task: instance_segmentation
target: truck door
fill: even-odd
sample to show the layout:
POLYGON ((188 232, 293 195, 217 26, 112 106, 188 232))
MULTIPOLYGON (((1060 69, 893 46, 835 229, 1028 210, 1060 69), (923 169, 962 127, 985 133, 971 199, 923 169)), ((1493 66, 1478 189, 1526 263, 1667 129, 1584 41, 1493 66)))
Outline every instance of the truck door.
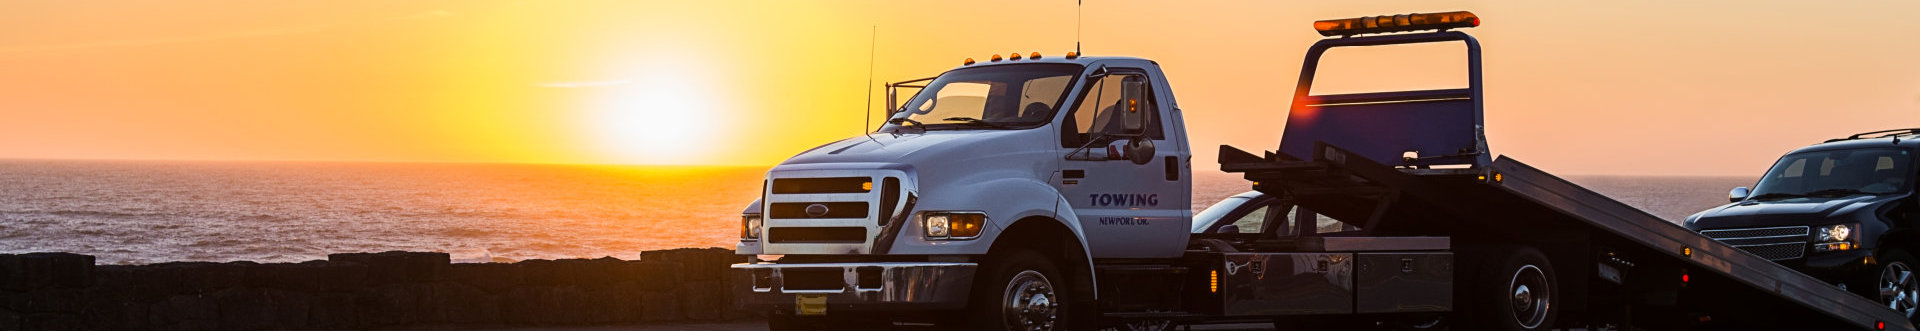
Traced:
POLYGON ((1154 97, 1155 86, 1145 70, 1114 67, 1106 76, 1088 80, 1078 101, 1060 124, 1062 167, 1052 183, 1065 195, 1084 232, 1094 258, 1157 258, 1178 256, 1187 240, 1190 209, 1181 146, 1167 139, 1169 130, 1178 130, 1161 119, 1166 106, 1154 97), (1124 153, 1130 136, 1139 136, 1156 146, 1149 161, 1144 164, 1135 163, 1124 153), (1125 116, 1129 112, 1141 112, 1146 116, 1125 116))

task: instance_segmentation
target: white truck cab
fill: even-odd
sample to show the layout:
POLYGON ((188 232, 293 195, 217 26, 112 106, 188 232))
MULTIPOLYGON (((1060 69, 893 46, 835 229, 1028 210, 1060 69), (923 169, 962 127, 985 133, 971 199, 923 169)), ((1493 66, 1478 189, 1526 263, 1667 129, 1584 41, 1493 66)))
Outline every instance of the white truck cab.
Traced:
POLYGON ((996 300, 1034 312, 1018 323, 1055 323, 1073 312, 1058 310, 1060 300, 1092 302, 1095 259, 1172 259, 1183 255, 1190 224, 1191 154, 1177 103, 1157 63, 1139 58, 1017 55, 966 64, 927 81, 921 91, 891 111, 890 119, 878 131, 812 148, 769 170, 762 198, 746 209, 737 255, 782 255, 778 261, 735 265, 737 280, 750 284, 744 305, 775 308, 774 327, 806 318, 784 315, 834 311, 962 309, 974 290, 1025 287, 996 300))

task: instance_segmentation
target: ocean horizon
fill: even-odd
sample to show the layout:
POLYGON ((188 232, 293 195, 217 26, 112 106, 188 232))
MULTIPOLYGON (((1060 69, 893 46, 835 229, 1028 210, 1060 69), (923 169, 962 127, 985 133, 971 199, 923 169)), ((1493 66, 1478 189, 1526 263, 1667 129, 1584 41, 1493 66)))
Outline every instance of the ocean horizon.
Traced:
MULTIPOLYGON (((448 252, 461 261, 612 257, 634 259, 641 251, 687 247, 731 247, 736 242, 740 211, 758 196, 761 178, 770 166, 652 166, 486 163, 281 161, 0 160, 0 233, 0 253, 59 251, 95 255, 102 264, 138 264, 177 261, 226 261, 293 262, 322 259, 329 253, 400 250, 448 252)), ((1709 176, 1568 176, 1569 180, 1673 222, 1695 212, 1726 203, 1725 192, 1732 187, 1750 185, 1754 178, 1709 176)), ((1201 209, 1218 200, 1250 189, 1236 174, 1196 170, 1193 209, 1201 209)))

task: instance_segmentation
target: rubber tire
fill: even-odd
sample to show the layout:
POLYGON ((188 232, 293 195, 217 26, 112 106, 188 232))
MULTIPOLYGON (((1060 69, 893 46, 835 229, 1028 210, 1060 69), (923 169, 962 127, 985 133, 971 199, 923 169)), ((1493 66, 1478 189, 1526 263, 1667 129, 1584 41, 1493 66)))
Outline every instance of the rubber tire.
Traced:
POLYGON ((1554 307, 1554 301, 1565 296, 1559 294, 1559 279, 1548 259, 1537 249, 1525 246, 1509 246, 1482 251, 1487 259, 1481 265, 1476 278, 1466 280, 1474 283, 1473 292, 1465 293, 1474 304, 1472 308, 1472 319, 1476 325, 1474 329, 1520 331, 1553 329, 1560 309, 1554 307), (1526 265, 1532 265, 1539 269, 1547 281, 1548 308, 1546 316, 1537 327, 1529 329, 1520 325, 1512 307, 1511 283, 1518 272, 1526 265))
MULTIPOLYGON (((1920 274, 1920 262, 1912 255, 1901 249, 1894 248, 1881 252, 1876 258, 1880 265, 1873 268, 1869 268, 1863 283, 1868 285, 1861 288, 1869 293, 1867 298, 1876 302, 1880 300, 1878 291, 1880 274, 1887 263, 1898 262, 1905 263, 1908 267, 1920 274)), ((1916 310, 1916 314, 1908 316, 1909 322, 1920 323, 1920 310, 1916 310)))
POLYGON ((1006 300, 1004 292, 1008 284, 1016 274, 1030 270, 1038 272, 1055 288, 1055 300, 1059 305, 1054 330, 1077 330, 1078 325, 1073 325, 1075 319, 1071 317, 1077 307, 1072 302, 1070 286, 1054 261, 1030 250, 1020 250, 989 258, 980 272, 969 301, 967 330, 1008 330, 1003 323, 1005 319, 1000 303, 1006 300))

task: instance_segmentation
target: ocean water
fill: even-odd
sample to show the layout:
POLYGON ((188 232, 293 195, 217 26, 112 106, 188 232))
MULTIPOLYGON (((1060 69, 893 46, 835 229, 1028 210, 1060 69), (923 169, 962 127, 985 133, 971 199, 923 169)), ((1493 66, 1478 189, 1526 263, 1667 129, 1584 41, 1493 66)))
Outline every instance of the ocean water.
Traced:
MULTIPOLYGON (((736 240, 740 209, 757 197, 765 167, 675 167, 487 164, 0 160, 0 253, 59 251, 96 255, 100 263, 121 264, 172 261, 228 261, 293 262, 324 258, 327 253, 402 250, 449 252, 458 260, 602 257, 637 258, 639 251, 683 247, 731 247, 736 240)), ((1671 220, 1723 203, 1727 188, 1752 184, 1749 178, 1595 176, 1570 179, 1671 220)), ((1195 210, 1249 188, 1233 174, 1200 171, 1195 180, 1195 210)))

